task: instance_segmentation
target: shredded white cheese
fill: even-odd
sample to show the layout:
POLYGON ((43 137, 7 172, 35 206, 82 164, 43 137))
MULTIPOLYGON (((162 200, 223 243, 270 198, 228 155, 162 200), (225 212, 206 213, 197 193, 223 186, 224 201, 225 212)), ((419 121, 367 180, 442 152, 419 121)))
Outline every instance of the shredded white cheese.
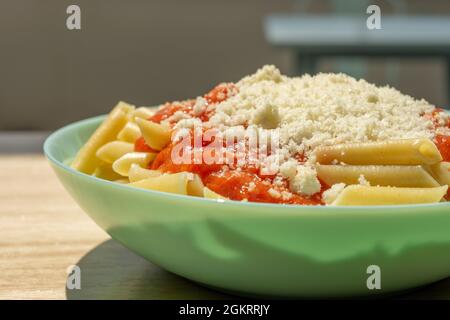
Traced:
POLYGON ((362 174, 361 174, 358 179, 359 184, 362 185, 366 186, 370 186, 370 182, 366 180, 365 176, 362 174))
POLYGON ((343 183, 339 183, 331 186, 331 188, 323 192, 322 196, 322 200, 326 203, 324 204, 330 204, 335 200, 345 187, 346 185, 343 183))
POLYGON ((313 167, 303 165, 297 167, 297 172, 295 176, 290 179, 290 188, 293 192, 306 195, 311 195, 316 193, 320 191, 321 187, 320 183, 317 177, 317 173, 313 167))

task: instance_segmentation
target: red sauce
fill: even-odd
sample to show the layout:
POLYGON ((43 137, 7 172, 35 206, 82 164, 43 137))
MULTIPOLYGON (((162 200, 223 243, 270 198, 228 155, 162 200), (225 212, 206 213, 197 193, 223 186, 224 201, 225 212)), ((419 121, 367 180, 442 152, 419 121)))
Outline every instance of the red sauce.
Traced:
POLYGON ((174 163, 171 156, 173 147, 173 145, 169 145, 160 152, 150 166, 150 169, 173 173, 186 171, 198 174, 202 179, 208 175, 212 172, 219 171, 223 166, 219 164, 213 164, 209 165, 205 163, 195 164, 192 158, 191 163, 187 164, 183 163, 174 163))
POLYGON ((153 149, 145 143, 144 137, 139 137, 135 142, 134 147, 134 151, 139 152, 143 152, 158 153, 158 151, 153 149))
POLYGON ((148 119, 151 121, 158 123, 168 118, 177 112, 177 111, 188 112, 193 109, 192 108, 192 104, 193 104, 192 100, 188 100, 188 101, 182 103, 170 104, 172 103, 167 103, 151 117, 148 119))
POLYGON ((436 144, 443 158, 443 161, 450 161, 450 136, 438 135, 436 137, 436 144))
POLYGON ((442 125, 439 120, 438 117, 439 114, 445 112, 445 110, 441 108, 436 108, 430 113, 424 114, 423 117, 432 121, 434 126, 434 128, 442 127, 446 127, 450 128, 450 120, 446 123, 442 125))
MULTIPOLYGON (((193 107, 195 103, 195 100, 186 100, 186 101, 174 103, 167 103, 151 117, 148 120, 158 123, 168 118, 173 115, 178 111, 180 111, 189 114, 194 117, 199 118, 202 122, 208 121, 210 117, 213 113, 213 111, 208 111, 205 109, 202 113, 195 115, 193 113, 193 107)), ((237 89, 235 88, 234 84, 230 83, 224 83, 220 84, 214 88, 208 93, 204 95, 204 97, 209 105, 212 105, 221 102, 225 100, 235 93, 237 89)))
POLYGON ((269 178, 264 179, 256 174, 254 173, 243 170, 239 171, 231 171, 227 170, 215 172, 209 175, 204 179, 204 183, 209 189, 230 199, 240 201, 245 199, 252 202, 279 203, 292 204, 316 205, 321 204, 320 195, 318 194, 308 198, 293 193, 291 198, 285 200, 281 197, 273 197, 268 190, 272 188, 279 192, 288 190, 286 187, 274 187, 269 178), (253 183, 254 185, 249 191, 249 185, 253 183))
POLYGON ((233 91, 237 90, 236 89, 233 83, 223 83, 218 85, 203 97, 209 102, 207 103, 213 104, 221 102, 225 100, 232 95, 233 95, 233 91))

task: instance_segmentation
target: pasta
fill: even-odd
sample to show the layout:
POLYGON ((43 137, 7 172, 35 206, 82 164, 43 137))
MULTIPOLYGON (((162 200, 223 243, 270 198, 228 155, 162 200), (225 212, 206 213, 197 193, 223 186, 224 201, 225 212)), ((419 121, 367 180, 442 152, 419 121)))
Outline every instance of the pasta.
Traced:
POLYGON ((188 195, 190 195, 198 197, 203 197, 204 195, 204 185, 199 175, 195 174, 194 173, 192 180, 189 181, 187 187, 187 191, 188 195))
POLYGON ((140 129, 144 138, 146 143, 152 148, 156 150, 160 150, 164 148, 169 142, 171 137, 171 134, 169 129, 159 124, 139 118, 137 117, 136 122, 140 129))
POLYGON ((146 179, 147 178, 160 176, 162 174, 160 171, 156 170, 152 170, 146 169, 142 167, 138 164, 136 163, 132 163, 130 168, 128 172, 128 177, 130 181, 130 182, 134 182, 146 179))
POLYGON ((219 200, 225 200, 226 198, 213 191, 206 187, 204 187, 203 193, 205 198, 219 200))
POLYGON ((136 182, 131 183, 128 185, 135 187, 154 190, 159 191, 167 192, 184 195, 188 195, 188 182, 193 179, 192 174, 185 172, 179 172, 181 173, 169 174, 164 174, 156 177, 152 177, 136 182))
POLYGON ((136 118, 147 119, 151 117, 151 116, 155 113, 151 110, 155 108, 153 107, 138 107, 140 108, 136 108, 133 113, 133 117, 136 118))
POLYGON ((337 183, 354 184, 358 184, 361 176, 372 185, 403 187, 436 187, 440 185, 422 166, 410 166, 388 165, 383 166, 379 165, 367 165, 363 166, 349 165, 316 165, 317 173, 319 178, 330 186, 337 183))
POLYGON ((317 162, 321 164, 331 164, 334 162, 341 162, 346 164, 361 165, 369 164, 380 165, 414 165, 433 164, 442 161, 442 156, 434 143, 428 139, 412 139, 408 140, 401 140, 387 141, 376 143, 372 142, 368 143, 350 144, 334 146, 320 147, 316 150, 317 162))
POLYGON ((137 107, 120 101, 79 151, 71 165, 75 170, 104 179, 133 187, 211 199, 301 205, 385 205, 431 203, 450 200, 450 116, 442 110, 388 88, 380 88, 342 74, 323 74, 293 78, 282 76, 274 66, 265 66, 254 74, 243 78, 238 83, 221 83, 206 94, 193 99, 171 102, 155 107, 137 107))
POLYGON ((111 141, 115 140, 117 135, 130 119, 131 112, 134 110, 134 107, 124 102, 119 102, 115 108, 111 112, 108 117, 89 139, 80 150, 71 165, 74 169, 91 175, 101 160, 94 156, 98 149, 103 145, 111 141))
POLYGON ((154 153, 136 152, 131 152, 124 155, 115 161, 112 165, 112 169, 117 173, 123 176, 128 176, 132 165, 135 164, 144 167, 148 165, 156 156, 154 153))
POLYGON ((113 170, 111 164, 107 163, 100 163, 95 170, 93 174, 95 176, 102 179, 114 181, 117 180, 124 178, 113 170))
POLYGON ((96 153, 97 158, 107 163, 112 163, 116 160, 124 155, 133 151, 135 146, 131 143, 120 141, 113 141, 108 143, 107 143, 98 149, 96 153))
POLYGON ((141 133, 139 128, 136 123, 132 122, 128 122, 118 134, 117 138, 121 141, 133 143, 141 136, 141 133))
POLYGON ((431 173, 440 184, 450 186, 450 162, 440 162, 429 167, 429 169, 431 173))
POLYGON ((406 204, 414 204, 439 202, 443 197, 447 191, 448 186, 443 186, 431 188, 405 188, 372 186, 350 185, 345 188, 339 195, 333 203, 333 205, 383 205, 406 204))

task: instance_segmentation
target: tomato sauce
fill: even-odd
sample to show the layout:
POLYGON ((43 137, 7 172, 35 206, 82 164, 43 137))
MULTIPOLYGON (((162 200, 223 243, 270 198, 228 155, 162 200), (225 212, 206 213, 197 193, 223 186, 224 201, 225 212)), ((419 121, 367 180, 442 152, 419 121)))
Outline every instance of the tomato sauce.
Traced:
POLYGON ((213 104, 221 102, 225 100, 232 95, 233 95, 236 90, 236 88, 233 83, 223 83, 218 85, 203 97, 209 102, 207 103, 213 104))
MULTIPOLYGON (((443 158, 443 161, 450 161, 450 136, 442 135, 437 134, 435 138, 435 143, 443 158)), ((445 112, 445 110, 441 108, 436 108, 429 114, 422 115, 426 118, 431 120, 432 121, 435 128, 444 127, 450 128, 450 120, 446 122, 448 123, 442 124, 440 123, 437 117, 440 113, 445 112)))
MULTIPOLYGON (((193 107, 196 101, 192 99, 181 102, 173 103, 167 103, 151 117, 148 120, 158 123, 160 123, 173 115, 178 111, 189 114, 194 117, 199 118, 202 122, 208 121, 213 112, 205 110, 205 111, 197 115, 193 114, 193 107)), ((224 83, 220 84, 214 88, 208 93, 204 95, 205 101, 206 99, 208 105, 213 105, 217 103, 221 102, 225 100, 235 93, 237 89, 232 83, 224 83)))
POLYGON ((239 201, 246 200, 254 202, 294 204, 315 205, 321 204, 321 196, 318 194, 308 198, 293 193, 290 199, 284 199, 281 197, 273 197, 268 190, 272 188, 279 192, 287 191, 287 187, 274 187, 270 178, 263 178, 254 173, 243 170, 237 171, 224 170, 212 173, 204 179, 204 183, 209 189, 230 199, 239 201), (248 187, 253 184, 252 188, 248 187))
POLYGON ((187 113, 191 111, 192 109, 193 104, 193 100, 189 100, 182 103, 173 103, 175 104, 167 103, 164 106, 164 107, 159 110, 152 116, 147 120, 149 120, 154 122, 159 123, 164 120, 175 114, 177 111, 181 111, 187 113))
POLYGON ((202 179, 211 173, 220 170, 223 166, 220 164, 210 164, 202 163, 198 164, 194 163, 194 159, 192 157, 190 163, 174 163, 172 155, 173 145, 171 144, 165 148, 157 155, 155 159, 150 165, 150 169, 155 170, 159 170, 163 172, 167 172, 174 173, 186 171, 198 174, 202 179))
POLYGON ((136 140, 134 146, 134 151, 139 152, 145 152, 154 153, 158 153, 158 151, 153 149, 145 143, 144 137, 141 136, 141 137, 136 140))
POLYGON ((450 136, 438 135, 437 135, 435 141, 436 139, 436 145, 441 154, 442 155, 443 161, 450 161, 450 136))

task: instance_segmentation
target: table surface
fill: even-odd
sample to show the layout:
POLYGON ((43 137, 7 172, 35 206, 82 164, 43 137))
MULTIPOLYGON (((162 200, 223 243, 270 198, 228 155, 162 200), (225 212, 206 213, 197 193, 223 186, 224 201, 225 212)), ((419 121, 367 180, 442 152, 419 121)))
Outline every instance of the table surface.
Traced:
MULTIPOLYGON (((230 297, 197 285, 189 281, 165 271, 131 252, 113 240, 89 219, 68 195, 57 180, 43 156, 39 155, 0 155, 0 299, 221 299, 230 297), (72 265, 80 266, 81 273, 81 289, 66 290, 67 270, 72 265)), ((450 299, 450 278, 398 297, 416 299, 450 299)))

